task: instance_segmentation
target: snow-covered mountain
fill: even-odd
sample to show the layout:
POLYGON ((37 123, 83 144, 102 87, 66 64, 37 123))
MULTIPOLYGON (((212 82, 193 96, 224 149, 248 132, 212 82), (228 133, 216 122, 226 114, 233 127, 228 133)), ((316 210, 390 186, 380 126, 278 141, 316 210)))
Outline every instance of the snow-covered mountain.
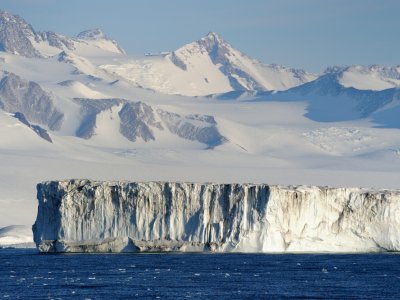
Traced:
POLYGON ((234 48, 216 33, 211 32, 204 37, 197 41, 188 44, 170 53, 157 56, 149 56, 144 59, 127 61, 122 64, 107 64, 100 67, 147 88, 164 93, 194 96, 225 92, 236 90, 284 90, 315 79, 315 75, 308 73, 303 70, 291 69, 276 65, 266 65, 247 56, 234 48))
MULTIPOLYGON (((289 99, 304 100, 309 103, 306 116, 316 121, 323 122, 345 121, 366 118, 373 118, 384 111, 396 109, 400 109, 400 89, 396 88, 391 88, 383 90, 363 89, 357 89, 353 87, 346 87, 336 73, 328 73, 321 76, 316 80, 298 87, 293 88, 275 95, 270 95, 269 98, 278 99, 289 99)), ((400 128, 400 122, 388 118, 384 120, 380 120, 380 125, 394 126, 396 128, 400 128)))
POLYGON ((356 89, 363 90, 382 90, 396 87, 400 87, 400 66, 388 67, 381 66, 377 65, 366 66, 354 65, 356 66, 336 67, 331 67, 326 69, 325 74, 329 73, 333 75, 337 78, 338 82, 345 87, 352 87, 356 89))
POLYGON ((120 47, 116 41, 110 38, 102 31, 98 28, 94 29, 91 29, 80 32, 76 37, 77 40, 82 43, 86 42, 90 45, 96 46, 100 49, 109 50, 107 51, 115 53, 120 54, 125 54, 125 51, 120 47))
POLYGON ((364 70, 380 70, 382 81, 385 73, 387 81, 389 76, 395 77, 395 72, 390 73, 389 70, 396 70, 396 67, 390 68, 367 67, 353 66, 354 67, 334 68, 330 68, 322 75, 315 80, 293 88, 283 91, 272 92, 268 91, 246 92, 231 92, 208 96, 221 100, 258 101, 304 102, 307 106, 305 116, 315 121, 322 122, 339 122, 364 119, 369 119, 374 121, 380 126, 400 128, 400 122, 395 114, 400 110, 400 87, 393 87, 382 90, 373 89, 374 83, 372 83, 370 89, 358 89, 352 86, 346 86, 351 82, 343 83, 344 73, 352 73, 353 77, 352 85, 356 85, 357 82, 362 82, 362 76, 368 76, 370 81, 377 78, 377 73, 372 74, 371 71, 365 71, 370 75, 359 75, 358 71, 362 68, 364 70))
POLYGON ((124 50, 113 40, 109 38, 102 32, 98 29, 84 31, 78 34, 76 38, 72 38, 50 31, 38 32, 22 18, 4 11, 0 11, 0 50, 14 54, 29 57, 47 57, 55 55, 63 51, 73 51, 96 54, 105 52, 117 54, 125 54, 124 50))
POLYGON ((12 15, 9 13, 4 11, 0 11, 0 50, 19 55, 30 57, 39 57, 40 54, 33 46, 30 39, 34 39, 37 35, 31 26, 27 23, 21 17, 12 15))
POLYGON ((220 36, 211 31, 208 35, 197 41, 186 45, 168 55, 168 58, 172 60, 176 66, 184 70, 188 70, 197 68, 201 69, 205 61, 209 60, 215 66, 228 78, 230 85, 233 90, 285 90, 289 88, 316 79, 315 75, 308 73, 303 70, 291 69, 276 65, 265 65, 258 61, 250 58, 234 48, 220 36))

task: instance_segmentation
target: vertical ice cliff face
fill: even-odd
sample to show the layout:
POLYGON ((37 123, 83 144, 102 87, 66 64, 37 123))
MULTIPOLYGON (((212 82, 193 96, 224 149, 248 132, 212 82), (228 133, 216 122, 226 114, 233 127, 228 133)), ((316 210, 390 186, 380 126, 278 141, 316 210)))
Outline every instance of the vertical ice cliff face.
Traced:
POLYGON ((305 251, 361 251, 400 250, 400 191, 369 191, 355 188, 301 187, 270 186, 263 184, 207 184, 150 182, 146 183, 124 182, 101 182, 85 180, 43 182, 37 186, 39 205, 37 219, 33 227, 34 239, 39 249, 44 252, 84 252, 161 250, 196 251, 288 252, 305 251))

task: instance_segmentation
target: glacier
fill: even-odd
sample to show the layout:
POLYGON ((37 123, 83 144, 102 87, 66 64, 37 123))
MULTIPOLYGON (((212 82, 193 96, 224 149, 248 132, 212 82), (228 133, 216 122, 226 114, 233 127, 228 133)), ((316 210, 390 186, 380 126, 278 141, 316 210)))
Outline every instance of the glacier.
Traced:
POLYGON ((225 184, 209 183, 94 181, 82 179, 59 181, 47 181, 37 185, 38 213, 33 229, 34 240, 40 252, 124 252, 147 251, 201 251, 224 252, 349 252, 400 251, 400 190, 377 190, 358 188, 340 188, 309 186, 284 186, 261 184, 225 184))

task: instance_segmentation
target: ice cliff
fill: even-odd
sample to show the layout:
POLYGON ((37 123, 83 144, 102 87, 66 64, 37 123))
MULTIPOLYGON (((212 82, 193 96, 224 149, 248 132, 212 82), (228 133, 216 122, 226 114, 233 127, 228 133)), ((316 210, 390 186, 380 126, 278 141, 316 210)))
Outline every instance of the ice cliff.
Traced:
POLYGON ((400 191, 372 190, 353 188, 306 187, 289 187, 261 184, 235 184, 152 182, 145 183, 129 182, 104 182, 83 180, 41 182, 37 187, 39 204, 37 218, 33 227, 34 241, 41 252, 103 252, 146 251, 197 251, 288 252, 337 252, 400 251, 400 191))

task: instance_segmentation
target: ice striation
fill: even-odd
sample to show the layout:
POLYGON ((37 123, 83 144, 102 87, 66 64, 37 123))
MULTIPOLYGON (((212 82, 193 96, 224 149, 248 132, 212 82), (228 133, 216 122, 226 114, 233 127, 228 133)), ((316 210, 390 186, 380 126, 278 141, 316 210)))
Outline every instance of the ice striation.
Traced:
POLYGON ((143 183, 133 182, 105 182, 85 180, 45 181, 37 186, 39 204, 37 218, 33 227, 34 241, 41 252, 120 252, 153 251, 278 252, 341 252, 400 251, 400 191, 343 188, 292 186, 288 187, 262 184, 235 184, 152 182, 143 183))

